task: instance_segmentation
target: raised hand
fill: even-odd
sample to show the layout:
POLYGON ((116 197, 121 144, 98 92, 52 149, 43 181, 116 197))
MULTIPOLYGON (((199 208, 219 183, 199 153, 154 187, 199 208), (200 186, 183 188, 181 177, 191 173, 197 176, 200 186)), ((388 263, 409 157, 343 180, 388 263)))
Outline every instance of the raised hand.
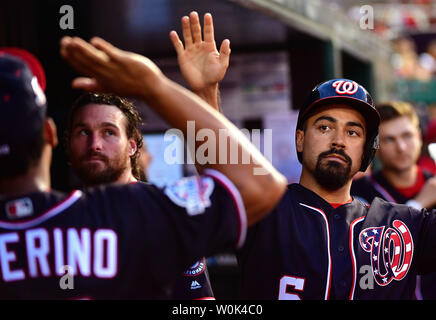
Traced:
POLYGON ((230 42, 227 38, 223 41, 218 52, 215 41, 212 16, 209 12, 204 15, 204 21, 203 38, 198 14, 192 11, 189 16, 182 17, 182 31, 184 42, 184 46, 176 31, 171 31, 170 38, 177 53, 178 61, 182 75, 192 90, 211 104, 217 108, 218 84, 224 77, 229 64, 230 52, 230 42))
POLYGON ((160 80, 165 79, 161 71, 152 61, 145 57, 131 52, 120 50, 101 38, 93 38, 89 43, 78 37, 64 37, 61 41, 61 47, 60 51, 63 58, 71 64, 73 68, 85 76, 74 79, 72 84, 74 88, 96 92, 109 92, 124 96, 138 96, 145 97, 150 94, 156 87, 160 80))

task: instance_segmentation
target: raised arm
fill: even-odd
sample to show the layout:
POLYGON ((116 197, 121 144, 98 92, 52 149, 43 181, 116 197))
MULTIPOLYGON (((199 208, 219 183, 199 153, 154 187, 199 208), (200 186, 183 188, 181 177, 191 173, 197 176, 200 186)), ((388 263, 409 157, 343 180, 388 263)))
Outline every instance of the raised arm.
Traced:
POLYGON ((170 38, 176 51, 179 65, 182 75, 192 91, 198 95, 211 105, 217 110, 219 110, 219 91, 218 84, 224 77, 229 64, 230 54, 230 41, 226 38, 221 44, 219 53, 217 50, 214 34, 214 27, 211 13, 204 14, 204 21, 203 38, 202 35, 200 21, 198 14, 194 11, 188 16, 184 16, 181 21, 184 44, 180 39, 176 31, 170 31, 170 38))
POLYGON ((272 166, 241 132, 222 115, 193 93, 165 77, 158 67, 149 59, 140 55, 118 49, 102 39, 95 38, 89 43, 79 38, 63 37, 61 44, 61 55, 78 71, 86 76, 73 80, 73 87, 89 91, 110 92, 123 96, 133 96, 144 99, 152 108, 174 127, 184 132, 186 137, 187 127, 187 121, 194 120, 196 133, 203 129, 212 130, 218 139, 220 130, 229 136, 230 143, 226 143, 226 159, 218 161, 218 152, 214 163, 205 163, 201 168, 211 168, 222 172, 233 182, 240 192, 246 208, 248 224, 252 224, 263 217, 274 208, 284 193, 286 186, 286 179, 278 172, 272 166), (230 164, 230 150, 231 142, 237 144, 238 155, 249 154, 252 158, 248 164, 244 164, 239 156, 238 164, 230 164))

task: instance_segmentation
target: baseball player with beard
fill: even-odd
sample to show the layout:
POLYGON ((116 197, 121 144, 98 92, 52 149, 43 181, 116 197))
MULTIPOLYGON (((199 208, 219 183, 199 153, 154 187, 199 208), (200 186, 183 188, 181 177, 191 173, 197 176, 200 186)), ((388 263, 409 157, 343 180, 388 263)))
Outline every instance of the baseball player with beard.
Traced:
POLYGON ((378 148, 378 128, 380 119, 369 93, 360 85, 354 81, 346 79, 334 79, 320 84, 313 89, 299 112, 295 139, 298 157, 303 166, 299 183, 291 184, 275 209, 262 221, 249 228, 246 243, 239 252, 238 259, 242 269, 244 299, 281 299, 286 300, 311 299, 413 299, 416 275, 436 271, 436 215, 432 212, 412 208, 405 205, 393 204, 376 197, 369 206, 350 196, 350 189, 353 176, 360 171, 366 170, 378 148), (369 271, 361 275, 362 270, 369 271))
POLYGON ((199 165, 202 175, 183 179, 162 190, 150 185, 138 184, 103 186, 89 190, 75 190, 68 195, 50 189, 50 167, 52 152, 58 141, 54 122, 46 116, 46 100, 37 80, 23 61, 6 54, 0 54, 0 222, 0 298, 7 299, 103 298, 108 299, 135 298, 149 299, 168 298, 170 287, 176 276, 203 256, 208 256, 243 244, 247 225, 254 223, 265 216, 279 200, 285 188, 284 179, 234 126, 192 93, 166 78, 154 63, 142 56, 121 50, 98 38, 93 39, 91 44, 80 39, 65 37, 61 43, 61 55, 85 76, 74 80, 73 87, 141 98, 173 126, 185 132, 187 120, 196 120, 196 129, 226 130, 242 152, 247 152, 253 158, 253 163, 236 165, 216 164, 199 165), (63 286, 59 279, 67 272, 74 278, 74 287, 63 286), (254 169, 260 167, 266 175, 253 175, 254 169), (258 201, 265 193, 265 184, 269 195, 262 201, 258 201), (124 212, 132 212, 126 220, 124 212))

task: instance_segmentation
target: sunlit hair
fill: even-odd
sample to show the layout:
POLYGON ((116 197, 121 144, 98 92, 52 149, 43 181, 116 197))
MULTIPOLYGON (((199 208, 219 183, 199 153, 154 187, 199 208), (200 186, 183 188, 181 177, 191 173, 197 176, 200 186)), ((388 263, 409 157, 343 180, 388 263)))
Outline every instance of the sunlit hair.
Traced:
POLYGON ((388 101, 377 104, 376 108, 379 113, 381 118, 381 122, 383 122, 391 120, 405 116, 409 118, 414 126, 419 129, 420 124, 418 116, 415 109, 413 105, 407 102, 401 101, 388 101))

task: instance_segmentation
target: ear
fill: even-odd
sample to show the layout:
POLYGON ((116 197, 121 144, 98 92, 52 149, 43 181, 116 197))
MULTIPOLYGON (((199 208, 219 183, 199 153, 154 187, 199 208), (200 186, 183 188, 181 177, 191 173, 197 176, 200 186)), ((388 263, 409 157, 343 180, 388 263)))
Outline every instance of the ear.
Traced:
POLYGON ((53 147, 55 147, 58 145, 58 141, 57 130, 56 126, 52 118, 47 118, 44 125, 44 134, 46 142, 47 143, 53 147))
POLYGON ((297 130, 296 131, 296 138, 295 136, 296 142, 296 148, 297 152, 303 152, 304 138, 304 131, 299 129, 297 130))
POLYGON ((129 155, 130 157, 134 155, 135 154, 137 150, 137 146, 136 142, 134 138, 131 138, 128 140, 129 144, 129 155))

